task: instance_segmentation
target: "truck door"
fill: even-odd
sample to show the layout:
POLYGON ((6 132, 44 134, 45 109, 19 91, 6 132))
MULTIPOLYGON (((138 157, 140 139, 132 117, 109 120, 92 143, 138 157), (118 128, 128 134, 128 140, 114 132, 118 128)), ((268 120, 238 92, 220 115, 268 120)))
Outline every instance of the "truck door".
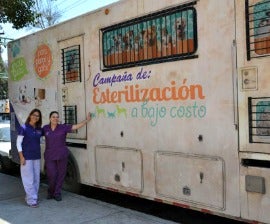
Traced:
MULTIPOLYGON (((270 14, 270 5, 268 1, 260 0, 248 1, 248 8, 246 5, 245 17, 246 19, 246 34, 240 35, 243 39, 237 39, 238 47, 238 77, 239 89, 238 93, 239 99, 239 115, 240 147, 240 151, 251 152, 255 152, 270 153, 269 142, 270 144, 270 103, 269 84, 269 70, 270 60, 269 56, 270 52, 270 14), (245 37, 247 34, 246 45, 245 44, 245 37), (239 49, 245 49, 243 51, 239 49)), ((242 18, 243 22, 245 19, 242 18)))
POLYGON ((237 11, 238 12, 245 8, 244 12, 238 14, 238 34, 237 44, 238 80, 239 88, 238 92, 239 114, 240 172, 240 188, 241 210, 241 216, 246 219, 253 220, 264 223, 268 223, 269 219, 270 191, 269 187, 270 177, 270 144, 270 93, 269 89, 270 51, 270 5, 268 0, 246 0, 244 7, 243 2, 237 1, 240 7, 237 11), (241 27, 244 23, 246 27, 241 27))
MULTIPOLYGON (((59 70, 61 74, 59 79, 59 83, 61 95, 60 99, 62 107, 61 113, 62 123, 75 124, 80 122, 86 118, 85 91, 85 84, 84 57, 83 48, 84 50, 84 39, 83 35, 79 35, 79 36, 61 41, 58 42, 61 55, 61 67, 59 70)), ((68 137, 75 139, 86 139, 86 126, 85 126, 77 130, 72 133, 70 133, 68 137)))

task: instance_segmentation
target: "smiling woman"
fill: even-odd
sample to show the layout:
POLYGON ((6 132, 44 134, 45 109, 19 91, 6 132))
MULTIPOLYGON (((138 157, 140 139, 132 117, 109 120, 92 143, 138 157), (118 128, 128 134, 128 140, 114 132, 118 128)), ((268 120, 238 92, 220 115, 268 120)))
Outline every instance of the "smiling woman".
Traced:
POLYGON ((27 205, 34 208, 38 207, 38 194, 40 179, 40 162, 41 156, 40 139, 43 134, 41 127, 42 123, 42 117, 40 109, 33 109, 29 114, 24 125, 22 125, 18 134, 17 141, 17 147, 20 159, 20 165, 21 175, 22 181, 26 195, 25 202, 26 200, 27 205))

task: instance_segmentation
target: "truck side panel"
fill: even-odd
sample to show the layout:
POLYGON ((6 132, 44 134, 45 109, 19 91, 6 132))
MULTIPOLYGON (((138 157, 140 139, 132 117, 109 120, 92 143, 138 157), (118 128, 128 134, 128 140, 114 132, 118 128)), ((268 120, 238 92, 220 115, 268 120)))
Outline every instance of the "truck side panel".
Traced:
MULTIPOLYGON (((9 47, 10 77, 10 99, 18 120, 22 123, 31 109, 36 106, 42 110, 45 123, 48 119, 48 113, 53 110, 59 110, 62 122, 75 123, 85 118, 87 112, 91 112, 92 120, 87 127, 76 133, 70 133, 67 141, 78 168, 79 179, 81 183, 139 196, 217 214, 267 222, 269 218, 265 211, 269 203, 268 193, 263 194, 263 188, 246 188, 247 183, 257 184, 267 180, 268 169, 248 169, 239 163, 254 158, 254 153, 261 153, 257 160, 268 160, 268 144, 249 143, 249 106, 250 98, 267 97, 269 61, 267 57, 248 60, 246 56, 246 3, 255 4, 260 1, 203 0, 199 1, 171 0, 167 1, 143 0, 123 0, 116 3, 81 16, 12 42, 9 47), (244 75, 247 70, 250 75, 250 79, 257 82, 253 90, 246 84, 244 75), (254 209, 261 203, 263 215, 254 209), (256 202, 246 200, 247 197, 256 197, 256 202), (255 189, 261 193, 250 192, 246 189, 255 189)), ((268 4, 262 1, 267 10, 268 4)))

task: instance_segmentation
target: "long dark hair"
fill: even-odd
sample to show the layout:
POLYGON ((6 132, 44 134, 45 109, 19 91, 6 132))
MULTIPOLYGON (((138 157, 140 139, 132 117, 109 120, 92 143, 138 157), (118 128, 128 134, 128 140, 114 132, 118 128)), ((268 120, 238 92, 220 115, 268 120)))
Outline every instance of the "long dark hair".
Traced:
POLYGON ((49 118, 51 118, 51 117, 54 113, 58 115, 59 117, 59 115, 58 111, 52 111, 51 113, 50 111, 49 118))
MULTIPOLYGON (((49 120, 51 118, 53 114, 57 114, 59 117, 59 115, 58 111, 54 111, 50 112, 49 116, 49 120)), ((51 125, 51 122, 50 123, 51 125)))
POLYGON ((30 120, 30 118, 35 112, 39 113, 39 119, 36 123, 36 127, 39 128, 41 128, 42 124, 42 115, 40 110, 35 108, 35 109, 32 110, 29 114, 27 118, 25 123, 28 124, 29 124, 30 120))

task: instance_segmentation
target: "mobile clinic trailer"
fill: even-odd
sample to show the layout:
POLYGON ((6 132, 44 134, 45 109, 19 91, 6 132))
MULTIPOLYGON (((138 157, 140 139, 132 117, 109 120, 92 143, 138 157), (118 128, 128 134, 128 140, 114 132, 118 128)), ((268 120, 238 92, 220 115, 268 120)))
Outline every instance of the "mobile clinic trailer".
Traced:
POLYGON ((91 113, 93 119, 87 126, 69 135, 67 141, 70 152, 69 165, 65 186, 75 188, 77 182, 174 205, 252 222, 270 223, 270 73, 270 0, 168 0, 164 1, 148 0, 122 0, 118 2, 9 43, 9 93, 11 104, 13 159, 16 160, 16 132, 19 124, 23 123, 31 109, 38 108, 43 112, 43 121, 48 121, 48 113, 53 110, 60 111, 61 122, 72 124, 85 119, 87 112, 91 113))

